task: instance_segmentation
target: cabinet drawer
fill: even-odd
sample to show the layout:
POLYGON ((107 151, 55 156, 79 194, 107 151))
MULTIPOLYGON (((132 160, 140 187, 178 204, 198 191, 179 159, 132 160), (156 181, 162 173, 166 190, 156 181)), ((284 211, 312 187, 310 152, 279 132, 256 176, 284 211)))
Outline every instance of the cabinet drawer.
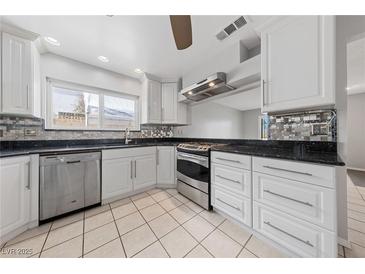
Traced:
POLYGON ((334 188, 335 186, 335 168, 333 167, 321 165, 311 164, 300 162, 273 159, 267 158, 253 157, 253 171, 259 172, 276 176, 290 179, 309 183, 327 187, 334 188))
POLYGON ((312 185, 295 181, 255 172, 253 172, 253 196, 254 200, 262 203, 273 208, 275 208, 290 214, 294 216, 324 227, 333 231, 335 227, 335 215, 336 211, 335 198, 335 191, 331 189, 312 185))
POLYGON ((251 156, 237 154, 221 152, 212 152, 211 158, 213 163, 221 164, 233 167, 239 168, 243 168, 249 170, 251 170, 251 156))
POLYGON ((273 210, 259 203, 254 202, 254 221, 253 226, 256 231, 273 240, 300 256, 305 257, 336 257, 337 251, 336 235, 334 233, 318 227, 284 213, 273 210))
POLYGON ((234 194, 224 190, 216 186, 212 186, 211 201, 213 207, 229 215, 238 221, 247 225, 251 227, 252 225, 252 217, 251 200, 234 194))
POLYGON ((226 166, 218 164, 212 164, 212 168, 211 175, 212 184, 222 187, 234 192, 238 192, 238 194, 244 195, 251 198, 251 171, 226 166))
POLYGON ((156 149, 155 145, 150 147, 140 147, 130 148, 112 149, 102 150, 102 158, 103 160, 107 159, 111 159, 127 157, 141 156, 144 155, 154 154, 156 153, 156 149))

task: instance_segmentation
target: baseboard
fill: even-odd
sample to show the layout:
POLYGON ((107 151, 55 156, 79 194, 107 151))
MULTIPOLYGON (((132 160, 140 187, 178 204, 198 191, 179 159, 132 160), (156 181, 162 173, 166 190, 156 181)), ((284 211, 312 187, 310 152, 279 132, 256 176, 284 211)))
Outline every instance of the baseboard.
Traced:
POLYGON ((337 240, 338 244, 348 248, 351 248, 351 243, 347 240, 344 239, 340 237, 338 237, 337 240))
POLYGON ((365 172, 365 169, 352 167, 347 166, 347 170, 349 170, 360 171, 365 172))

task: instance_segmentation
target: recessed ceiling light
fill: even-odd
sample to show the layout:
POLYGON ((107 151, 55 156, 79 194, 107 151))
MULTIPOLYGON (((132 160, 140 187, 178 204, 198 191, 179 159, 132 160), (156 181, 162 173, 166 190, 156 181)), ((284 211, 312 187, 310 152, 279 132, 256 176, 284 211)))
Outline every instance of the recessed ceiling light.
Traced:
POLYGON ((101 62, 105 62, 105 63, 109 62, 109 59, 107 57, 103 56, 98 56, 98 58, 101 62))
POLYGON ((44 40, 48 43, 55 46, 60 46, 60 42, 56 39, 52 37, 48 37, 50 36, 44 38, 44 40))
POLYGON ((136 73, 140 73, 139 74, 144 72, 140 69, 138 68, 137 68, 133 71, 136 73))

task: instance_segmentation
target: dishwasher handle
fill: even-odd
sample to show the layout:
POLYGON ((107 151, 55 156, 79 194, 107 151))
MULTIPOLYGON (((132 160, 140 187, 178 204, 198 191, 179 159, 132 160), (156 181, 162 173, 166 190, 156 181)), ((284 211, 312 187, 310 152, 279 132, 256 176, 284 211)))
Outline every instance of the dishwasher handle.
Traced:
POLYGON ((80 160, 76 160, 74 161, 69 161, 65 162, 68 164, 79 163, 82 161, 80 160))

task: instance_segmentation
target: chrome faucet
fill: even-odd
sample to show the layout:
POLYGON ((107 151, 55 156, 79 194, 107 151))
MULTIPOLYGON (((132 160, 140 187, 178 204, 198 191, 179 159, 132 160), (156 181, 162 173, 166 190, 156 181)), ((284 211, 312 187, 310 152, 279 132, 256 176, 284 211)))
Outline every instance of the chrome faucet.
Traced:
POLYGON ((126 128, 125 131, 125 144, 128 145, 130 141, 133 141, 130 139, 129 138, 130 131, 129 128, 126 128))

